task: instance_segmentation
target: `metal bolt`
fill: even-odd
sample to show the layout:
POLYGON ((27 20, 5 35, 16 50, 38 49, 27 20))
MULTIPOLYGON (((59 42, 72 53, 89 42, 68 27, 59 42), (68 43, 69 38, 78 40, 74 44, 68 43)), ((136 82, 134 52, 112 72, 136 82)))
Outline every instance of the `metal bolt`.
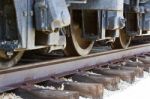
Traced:
POLYGON ((13 54, 13 52, 8 52, 6 53, 9 57, 10 58, 13 54))
POLYGON ((27 17, 28 16, 27 11, 23 11, 23 16, 27 17))

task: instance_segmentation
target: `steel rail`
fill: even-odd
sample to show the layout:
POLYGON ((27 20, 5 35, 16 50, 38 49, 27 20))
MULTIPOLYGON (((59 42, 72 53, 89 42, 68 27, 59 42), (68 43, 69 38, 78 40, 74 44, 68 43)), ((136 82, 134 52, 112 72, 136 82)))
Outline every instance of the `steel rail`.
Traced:
POLYGON ((123 58, 132 56, 144 53, 146 53, 150 52, 150 44, 145 44, 143 45, 131 47, 127 49, 123 49, 110 51, 93 54, 83 57, 77 57, 62 59, 50 61, 43 62, 26 65, 21 66, 12 68, 5 70, 0 70, 0 92, 1 92, 12 89, 26 83, 31 82, 29 83, 36 81, 48 80, 49 77, 60 74, 66 73, 72 71, 76 71, 79 69, 83 68, 87 68, 94 65, 106 63, 111 61, 116 60, 123 58))

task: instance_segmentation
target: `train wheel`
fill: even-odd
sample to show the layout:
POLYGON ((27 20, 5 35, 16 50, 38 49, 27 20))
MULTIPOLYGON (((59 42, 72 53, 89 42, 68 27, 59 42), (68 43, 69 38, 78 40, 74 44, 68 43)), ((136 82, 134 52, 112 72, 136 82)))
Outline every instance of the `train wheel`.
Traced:
POLYGON ((78 26, 80 25, 76 25, 74 23, 71 27, 71 37, 67 37, 67 45, 65 49, 65 51, 64 51, 67 56, 74 56, 79 55, 84 56, 88 54, 89 54, 89 53, 91 50, 93 46, 94 42, 95 41, 92 41, 86 40, 81 37, 82 33, 82 29, 78 26))
POLYGON ((7 56, 5 52, 1 50, 0 53, 0 69, 4 69, 14 66, 16 63, 17 65, 17 63, 21 58, 23 55, 24 51, 16 52, 13 53, 15 54, 9 57, 7 56))
POLYGON ((124 49, 128 48, 131 42, 131 37, 127 35, 127 34, 124 29, 121 29, 120 32, 119 38, 116 39, 115 42, 112 43, 111 46, 113 49, 124 48, 124 49))

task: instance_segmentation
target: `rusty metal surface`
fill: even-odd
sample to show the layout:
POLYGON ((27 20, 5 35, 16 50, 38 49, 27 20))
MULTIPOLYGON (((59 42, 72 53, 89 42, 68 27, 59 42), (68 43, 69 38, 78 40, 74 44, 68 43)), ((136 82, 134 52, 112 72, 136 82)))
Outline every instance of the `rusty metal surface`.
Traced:
POLYGON ((43 62, 39 63, 32 64, 18 67, 16 67, 6 70, 1 70, 0 73, 0 92, 13 88, 14 88, 13 84, 16 87, 24 83, 31 82, 29 81, 43 80, 47 79, 51 76, 66 73, 66 72, 77 71, 77 69, 83 68, 87 67, 86 68, 99 64, 107 63, 113 60, 117 60, 118 59, 135 55, 143 53, 147 53, 150 52, 150 44, 147 44, 145 45, 133 47, 130 48, 125 50, 126 49, 110 51, 102 53, 92 54, 85 57, 78 57, 63 59, 52 61, 43 62))

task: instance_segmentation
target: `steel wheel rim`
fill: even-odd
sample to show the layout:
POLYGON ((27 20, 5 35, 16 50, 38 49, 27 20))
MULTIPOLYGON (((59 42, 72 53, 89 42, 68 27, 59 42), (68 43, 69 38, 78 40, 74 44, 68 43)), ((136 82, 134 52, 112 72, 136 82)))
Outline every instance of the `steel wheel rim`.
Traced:
POLYGON ((71 31, 72 33, 71 34, 74 46, 78 54, 84 56, 88 54, 88 52, 89 54, 93 46, 94 42, 95 41, 91 41, 85 40, 81 37, 82 32, 80 31, 82 31, 80 27, 78 26, 80 25, 76 25, 74 23, 71 27, 71 31))
POLYGON ((24 51, 16 52, 15 52, 13 56, 9 58, 5 56, 6 57, 3 57, 1 56, 3 54, 4 56, 4 51, 0 51, 1 54, 0 57, 0 69, 4 69, 9 68, 13 66, 18 63, 18 62, 21 58, 23 55, 24 51))
POLYGON ((119 37, 122 48, 126 48, 125 49, 129 47, 131 41, 131 37, 127 35, 126 31, 123 29, 122 30, 121 28, 119 37))

